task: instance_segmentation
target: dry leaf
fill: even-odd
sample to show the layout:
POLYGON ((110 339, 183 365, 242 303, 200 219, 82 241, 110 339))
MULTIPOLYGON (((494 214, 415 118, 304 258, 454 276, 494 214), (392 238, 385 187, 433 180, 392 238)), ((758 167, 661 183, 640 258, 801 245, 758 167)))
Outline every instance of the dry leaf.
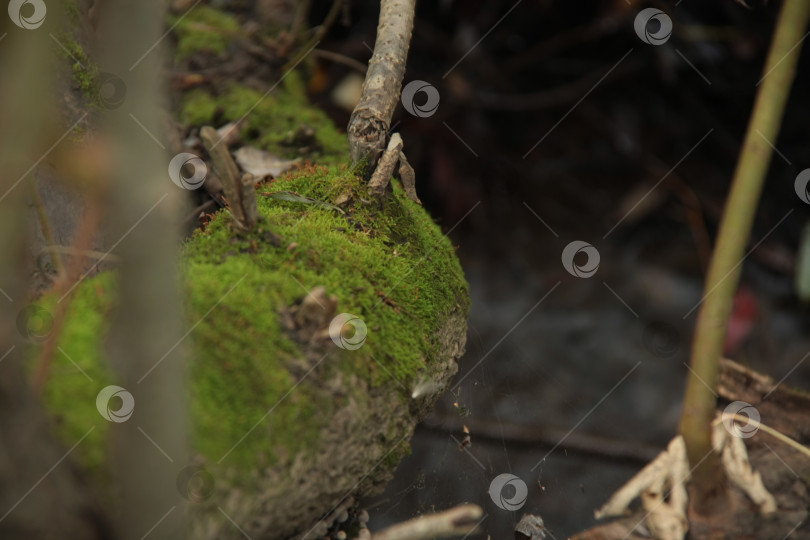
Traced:
POLYGON ((259 177, 270 175, 276 177, 298 164, 300 160, 285 160, 267 152, 254 147, 244 146, 233 152, 236 161, 243 170, 259 177))

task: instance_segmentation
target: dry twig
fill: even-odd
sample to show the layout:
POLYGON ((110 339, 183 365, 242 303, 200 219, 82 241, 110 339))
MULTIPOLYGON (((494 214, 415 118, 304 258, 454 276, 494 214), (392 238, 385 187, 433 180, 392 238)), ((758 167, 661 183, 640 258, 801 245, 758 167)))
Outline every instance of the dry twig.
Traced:
POLYGON ((374 50, 363 85, 362 96, 351 116, 347 130, 353 162, 358 163, 367 160, 369 171, 373 170, 385 146, 385 141, 393 113, 399 100, 413 25, 415 0, 382 0, 379 22, 374 50))

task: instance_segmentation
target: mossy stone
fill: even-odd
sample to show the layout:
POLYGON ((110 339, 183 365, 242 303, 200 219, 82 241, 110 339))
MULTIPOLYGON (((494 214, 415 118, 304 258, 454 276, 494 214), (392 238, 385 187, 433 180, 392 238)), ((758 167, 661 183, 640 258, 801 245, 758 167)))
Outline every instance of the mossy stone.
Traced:
MULTIPOLYGON (((467 285, 451 244, 422 207, 409 200, 398 185, 382 204, 369 198, 366 184, 346 166, 308 167, 259 187, 260 226, 247 237, 233 234, 230 214, 220 211, 203 231, 197 231, 182 248, 187 320, 191 331, 190 395, 193 442, 197 460, 215 482, 210 497, 192 506, 193 538, 235 538, 240 535, 218 510, 219 506, 253 538, 280 537, 303 532, 347 494, 365 495, 382 488, 408 447, 415 424, 427 413, 438 393, 411 398, 413 387, 428 380, 443 389, 457 369, 455 361, 463 352, 469 299, 467 285), (293 322, 307 292, 321 286, 337 298, 337 312, 358 316, 368 329, 364 344, 355 350, 338 347, 330 337, 326 320, 307 334, 293 322), (293 192, 316 201, 309 205, 263 196, 280 191, 293 192), (329 205, 342 200, 342 212, 329 205)), ((57 355, 44 398, 66 443, 85 435, 87 423, 98 420, 95 398, 101 388, 117 382, 103 362, 103 338, 114 302, 115 275, 111 272, 79 285, 58 344, 64 354, 57 355)), ((107 440, 110 424, 102 422, 75 451, 75 458, 103 485, 107 477, 107 440)), ((41 302, 46 308, 55 300, 46 296, 41 302)))

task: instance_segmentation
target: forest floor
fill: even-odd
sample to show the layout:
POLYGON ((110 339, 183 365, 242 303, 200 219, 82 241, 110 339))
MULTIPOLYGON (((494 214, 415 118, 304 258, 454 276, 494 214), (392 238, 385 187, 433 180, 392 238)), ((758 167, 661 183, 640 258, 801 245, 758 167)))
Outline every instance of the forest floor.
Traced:
MULTIPOLYGON (((666 47, 646 46, 633 32, 634 9, 615 3, 589 3, 581 10, 549 2, 516 6, 500 1, 470 5, 448 2, 420 4, 405 82, 422 79, 437 87, 442 100, 435 115, 419 118, 400 110, 394 120, 417 176, 419 195, 453 241, 471 287, 472 309, 467 353, 451 389, 412 440, 413 449, 382 496, 361 503, 369 510, 372 531, 423 513, 473 501, 485 508, 481 537, 508 538, 523 512, 542 516, 552 538, 563 538, 597 524, 592 513, 676 436, 697 304, 701 301, 704 272, 756 88, 775 15, 774 6, 747 9, 731 1, 717 6, 667 6, 669 13, 683 25, 666 47), (562 249, 573 240, 586 240, 598 249, 601 264, 592 278, 573 277, 561 264, 562 249), (518 512, 497 508, 488 492, 493 477, 511 472, 528 485, 528 499, 518 512)), ((793 178, 810 164, 805 150, 810 119, 808 54, 804 56, 762 200, 731 322, 725 355, 792 387, 809 388, 810 314, 794 293, 797 247, 810 212, 793 191, 793 178)), ((175 145, 186 147, 197 123, 224 124, 239 116, 232 81, 255 92, 278 82, 294 41, 233 38, 237 28, 250 33, 259 24, 234 1, 225 3, 233 17, 185 19, 172 35, 178 56, 171 79, 176 92, 175 145), (223 37, 220 41, 195 42, 200 27, 223 37)), ((317 52, 302 59, 299 74, 279 84, 283 93, 305 92, 341 127, 350 114, 335 90, 352 93, 373 45, 377 11, 373 1, 352 3, 317 44, 317 52)), ((785 497, 795 523, 767 537, 810 538, 808 460, 759 434, 746 442, 766 484, 785 497)), ((318 160, 317 138, 319 117, 291 121, 287 139, 263 142, 281 160, 318 160)), ((324 20, 332 2, 314 2, 309 24, 324 20)), ((211 195, 200 190, 196 203, 212 210, 211 195)), ((258 123, 243 132, 258 142, 263 137, 258 123)), ((268 111, 262 122, 282 121, 268 111)))

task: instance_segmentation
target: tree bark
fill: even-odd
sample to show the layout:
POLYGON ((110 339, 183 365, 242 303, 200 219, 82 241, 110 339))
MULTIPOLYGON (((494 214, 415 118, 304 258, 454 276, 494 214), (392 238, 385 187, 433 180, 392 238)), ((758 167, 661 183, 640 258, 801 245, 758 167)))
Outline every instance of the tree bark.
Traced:
POLYGON ((348 126, 348 135, 353 163, 368 161, 367 175, 370 176, 380 155, 386 146, 386 138, 394 111, 399 100, 414 20, 415 0, 382 0, 375 47, 363 85, 361 98, 351 116, 348 126))

